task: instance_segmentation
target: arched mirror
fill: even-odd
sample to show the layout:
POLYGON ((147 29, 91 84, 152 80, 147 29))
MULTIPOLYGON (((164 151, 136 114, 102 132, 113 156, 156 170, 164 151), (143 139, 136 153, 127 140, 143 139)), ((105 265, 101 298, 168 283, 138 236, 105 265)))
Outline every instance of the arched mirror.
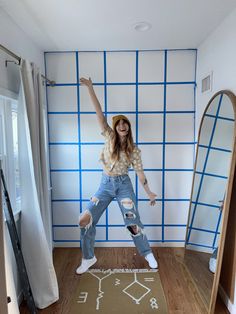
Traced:
POLYGON ((218 288, 226 230, 230 199, 235 166, 235 121, 236 99, 235 95, 228 91, 220 91, 212 97, 207 106, 202 118, 199 131, 193 180, 186 237, 186 247, 184 260, 189 274, 207 313, 214 313, 215 304, 218 288))

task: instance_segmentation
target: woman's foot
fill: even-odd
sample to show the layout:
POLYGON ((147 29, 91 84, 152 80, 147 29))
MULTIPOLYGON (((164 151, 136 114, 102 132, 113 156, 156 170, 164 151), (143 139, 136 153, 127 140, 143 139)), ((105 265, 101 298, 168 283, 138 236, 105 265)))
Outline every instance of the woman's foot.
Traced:
POLYGON ((76 273, 79 274, 85 273, 91 266, 95 264, 97 260, 95 256, 93 258, 89 259, 83 259, 82 257, 82 261, 80 266, 76 269, 76 273))
POLYGON ((150 268, 154 268, 157 269, 158 267, 158 263, 153 254, 154 253, 150 253, 146 255, 145 258, 146 259, 148 263, 150 268))

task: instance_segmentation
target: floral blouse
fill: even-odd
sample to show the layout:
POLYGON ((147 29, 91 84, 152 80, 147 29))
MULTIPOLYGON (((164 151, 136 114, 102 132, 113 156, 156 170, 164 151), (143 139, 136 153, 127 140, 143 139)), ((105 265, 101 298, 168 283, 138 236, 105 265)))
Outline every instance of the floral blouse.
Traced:
POLYGON ((114 131, 112 130, 110 126, 109 126, 101 133, 105 138, 105 144, 101 154, 100 161, 102 164, 104 171, 110 175, 118 176, 119 175, 123 175, 128 173, 128 170, 131 165, 135 171, 142 171, 143 167, 141 157, 141 150, 136 146, 135 146, 130 159, 129 161, 125 153, 126 152, 121 151, 119 160, 118 160, 114 162, 111 158, 112 146, 111 139, 114 131))

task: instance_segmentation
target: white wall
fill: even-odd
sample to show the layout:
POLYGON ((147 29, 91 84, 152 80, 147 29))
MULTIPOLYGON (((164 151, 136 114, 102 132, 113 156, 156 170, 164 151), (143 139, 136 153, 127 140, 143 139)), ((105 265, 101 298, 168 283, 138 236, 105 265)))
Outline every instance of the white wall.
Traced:
POLYGON ((236 8, 222 23, 198 48, 197 75, 196 104, 196 119, 197 117, 196 129, 198 129, 202 114, 208 102, 215 92, 224 89, 230 90, 236 94, 236 42, 235 38, 236 24, 236 8), (213 72, 213 82, 212 91, 205 94, 201 94, 201 79, 212 70, 213 72))
MULTIPOLYGON (((27 36, 11 19, 4 11, 0 9, 0 43, 4 46, 11 50, 16 54, 20 56, 36 63, 40 68, 42 73, 44 70, 44 64, 43 53, 27 36)), ((5 59, 14 60, 0 50, 0 94, 7 96, 13 96, 15 97, 18 92, 20 79, 19 70, 18 66, 14 64, 10 64, 6 69, 5 64, 5 59)), ((18 295, 20 291, 19 285, 17 281, 17 273, 15 260, 11 244, 9 240, 8 231, 6 237, 8 245, 7 252, 9 252, 10 256, 8 256, 8 271, 11 267, 14 273, 14 277, 17 293, 18 295)), ((11 279, 9 276, 8 289, 10 289, 11 279)))
MULTIPOLYGON (((236 94, 236 42, 235 38, 236 24, 236 10, 234 10, 221 24, 198 48, 197 77, 197 83, 198 87, 196 91, 196 115, 197 129, 199 125, 202 114, 208 102, 215 92, 224 89, 230 90, 236 94), (213 71, 213 82, 212 91, 206 94, 201 94, 201 80, 209 71, 213 71)), ((233 305, 229 303, 229 307, 232 313, 236 314, 236 303, 233 305)), ((236 291, 235 293, 235 301, 236 299, 236 291)))
MULTIPOLYGON (((21 57, 29 60, 36 63, 44 74, 44 64, 43 53, 29 38, 12 20, 7 14, 7 13, 0 8, 0 44, 6 47, 17 55, 21 57)), ((0 50, 0 88, 4 88, 17 93, 19 88, 19 73, 18 66, 11 64, 6 68, 5 65, 5 59, 14 60, 0 50)))

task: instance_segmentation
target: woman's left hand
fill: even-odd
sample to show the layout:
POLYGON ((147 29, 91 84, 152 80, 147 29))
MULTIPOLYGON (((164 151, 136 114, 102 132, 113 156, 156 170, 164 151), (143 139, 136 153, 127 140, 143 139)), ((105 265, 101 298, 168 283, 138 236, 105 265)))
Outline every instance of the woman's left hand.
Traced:
POLYGON ((151 206, 155 205, 156 201, 157 200, 155 200, 157 195, 155 193, 151 192, 148 194, 150 200, 150 204, 151 206))

